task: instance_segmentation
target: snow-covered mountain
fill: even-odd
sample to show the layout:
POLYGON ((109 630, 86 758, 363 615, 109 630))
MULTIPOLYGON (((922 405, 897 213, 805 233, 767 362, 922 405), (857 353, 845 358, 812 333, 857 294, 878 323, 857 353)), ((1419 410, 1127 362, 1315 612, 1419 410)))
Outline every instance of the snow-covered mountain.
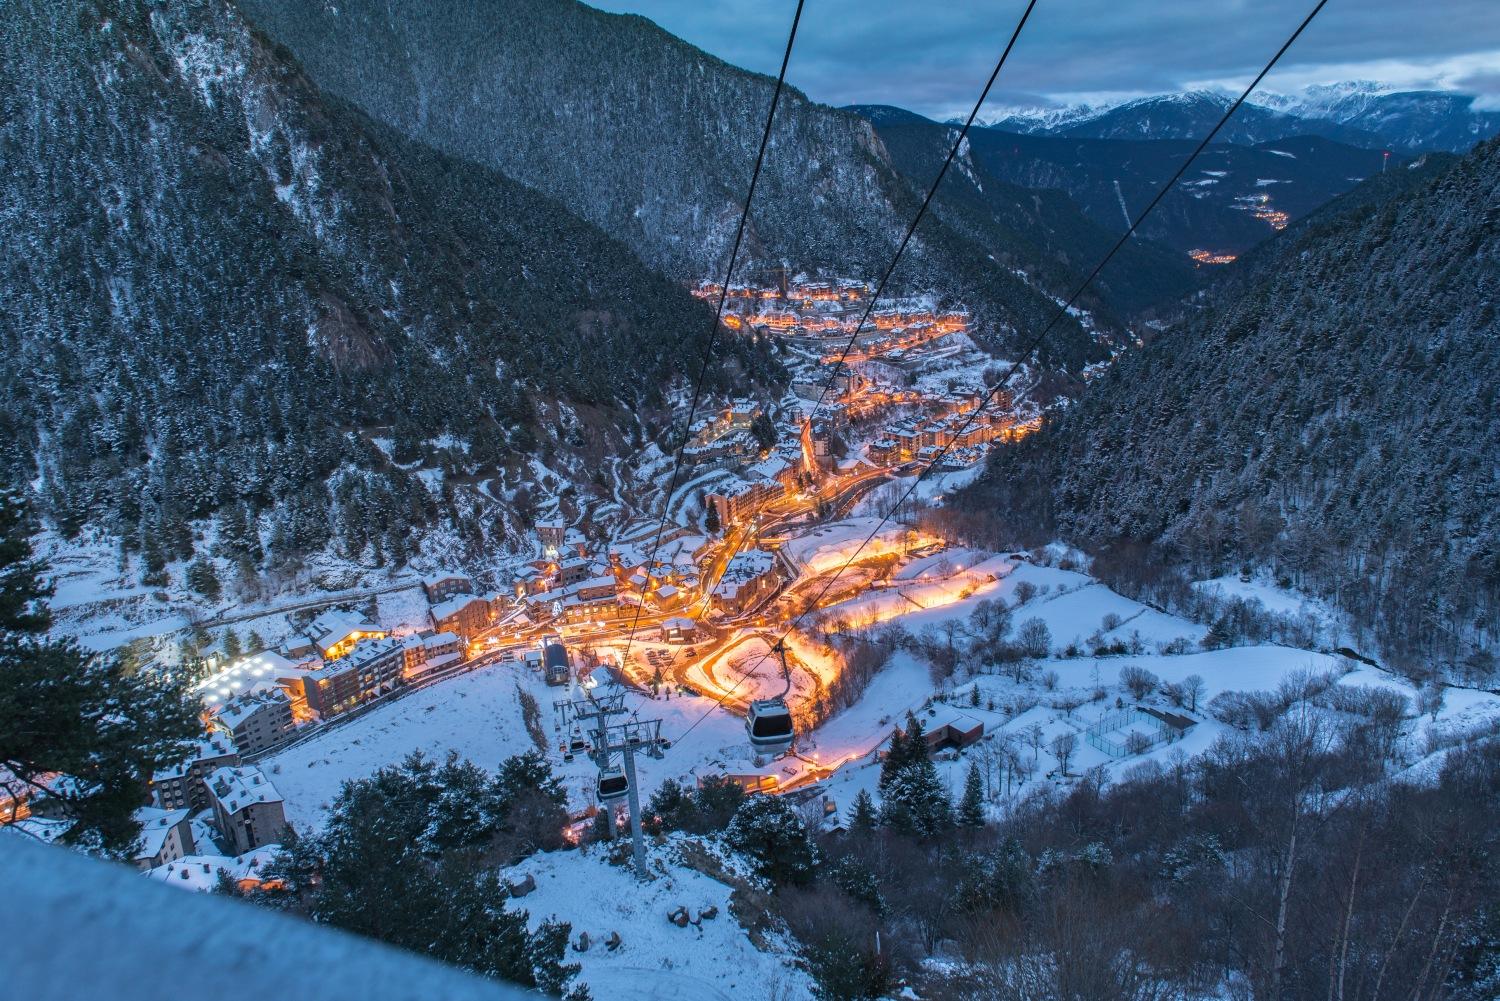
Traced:
POLYGON ((1253 98, 1259 104, 1308 121, 1326 121, 1380 135, 1394 149, 1463 151, 1500 130, 1500 113, 1474 109, 1474 95, 1440 91, 1399 91, 1373 82, 1351 82, 1338 84, 1313 86, 1296 95, 1268 93, 1253 98))
MULTIPOLYGON (((1473 95, 1434 91, 1401 92, 1364 81, 1311 87, 1297 94, 1254 93, 1219 136, 1226 141, 1252 144, 1311 134, 1356 146, 1411 151, 1465 151, 1481 140, 1500 131, 1500 113, 1475 110, 1473 95)), ((1062 108, 1012 108, 989 123, 992 128, 1022 134, 1125 139, 1195 139, 1206 133, 1233 101, 1233 95, 1210 90, 1147 96, 1111 105, 1081 105, 1062 108)))

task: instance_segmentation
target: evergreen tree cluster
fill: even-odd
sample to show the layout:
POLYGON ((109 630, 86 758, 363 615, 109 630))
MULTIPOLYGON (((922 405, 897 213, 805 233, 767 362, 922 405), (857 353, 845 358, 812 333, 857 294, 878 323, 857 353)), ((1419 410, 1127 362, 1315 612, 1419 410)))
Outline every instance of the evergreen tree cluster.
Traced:
POLYGON ((23 802, 49 800, 68 823, 61 840, 97 852, 128 859, 140 830, 133 813, 148 800, 147 785, 153 774, 185 758, 202 731, 187 674, 170 675, 154 667, 130 667, 117 655, 88 653, 70 639, 49 639, 51 585, 43 576, 46 568, 33 554, 29 536, 36 528, 21 495, 0 490, 0 721, 0 789, 11 803, 11 814, 0 818, 0 824, 18 818, 23 802))
POLYGON ((734 817, 746 797, 743 787, 729 779, 718 776, 708 776, 693 789, 688 789, 674 779, 666 779, 653 794, 645 809, 644 829, 652 833, 677 830, 693 833, 710 833, 722 831, 734 817))
MULTIPOLYGON (((437 764, 416 751, 399 764, 383 768, 368 778, 344 783, 323 828, 310 836, 287 831, 281 848, 263 874, 266 887, 251 894, 253 900, 464 967, 474 972, 558 995, 568 991, 579 965, 563 962, 571 926, 549 919, 529 931, 527 911, 505 907, 507 893, 497 867, 536 851, 561 847, 566 797, 543 757, 535 752, 508 758, 493 776, 453 753, 437 764)), ((575 987, 569 998, 587 997, 575 987)))
POLYGON ((881 825, 900 833, 921 838, 934 837, 950 829, 954 822, 952 804, 930 758, 924 730, 916 715, 909 712, 905 726, 896 730, 892 737, 879 779, 881 799, 879 818, 881 825))

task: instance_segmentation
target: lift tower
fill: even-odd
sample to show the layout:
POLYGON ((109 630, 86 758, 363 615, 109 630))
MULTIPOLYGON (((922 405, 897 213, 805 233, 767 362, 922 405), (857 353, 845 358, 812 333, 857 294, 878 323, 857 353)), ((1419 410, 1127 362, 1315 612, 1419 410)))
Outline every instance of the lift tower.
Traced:
POLYGON ((585 724, 583 728, 590 736, 593 757, 600 774, 598 791, 606 809, 606 826, 612 837, 614 832, 611 802, 619 798, 618 789, 605 786, 613 774, 612 763, 617 753, 623 761, 623 776, 631 829, 633 861, 641 878, 649 876, 646 864, 638 785, 634 757, 637 750, 658 758, 663 756, 663 743, 660 733, 661 719, 641 720, 633 718, 622 723, 609 724, 610 717, 626 713, 624 692, 597 696, 591 691, 585 699, 554 702, 560 729, 570 728, 575 722, 585 724))

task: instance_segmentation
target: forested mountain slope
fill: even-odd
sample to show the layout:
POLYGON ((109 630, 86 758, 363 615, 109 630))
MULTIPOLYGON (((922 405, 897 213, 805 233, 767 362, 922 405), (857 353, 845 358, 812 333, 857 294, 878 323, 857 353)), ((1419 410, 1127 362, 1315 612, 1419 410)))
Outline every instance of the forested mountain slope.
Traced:
POLYGON ((1384 201, 1355 196, 1346 212, 1331 207, 1206 296, 1201 309, 1095 383, 1079 402, 1017 448, 999 452, 984 476, 959 501, 978 532, 1025 543, 1059 534, 1110 554, 1113 570, 1145 588, 1162 587, 1164 564, 1213 575, 1246 563, 1265 565, 1292 584, 1324 596, 1377 636, 1388 654, 1406 663, 1456 662, 1489 671, 1500 599, 1500 395, 1500 318, 1500 140, 1490 140, 1434 178, 1384 201))
MULTIPOLYGON (((237 0, 251 18, 293 51, 319 85, 354 102, 371 115, 445 152, 492 166, 544 192, 634 248, 647 263, 684 282, 721 272, 727 259, 775 80, 741 70, 696 49, 640 17, 607 14, 572 0, 535 0, 475 4, 462 0, 348 0, 336 4, 283 0, 237 0)), ((752 213, 744 266, 786 263, 874 278, 883 271, 918 204, 918 193, 894 169, 869 124, 857 115, 815 104, 790 87, 783 94, 752 213)), ((896 287, 936 289, 968 302, 996 334, 995 347, 1005 349, 1012 331, 1045 322, 1051 301, 997 260, 1007 248, 980 242, 932 217, 925 222, 896 275, 896 287)), ((1054 360, 1073 366, 1104 355, 1070 318, 1053 347, 1054 360)))
MULTIPOLYGON (((700 352, 710 316, 679 287, 646 268, 628 249, 544 196, 495 172, 418 146, 320 94, 285 53, 254 32, 225 0, 0 3, 0 243, 0 351, 0 415, 4 479, 35 483, 51 516, 67 530, 89 520, 172 555, 190 547, 185 521, 230 505, 237 518, 274 508, 269 536, 284 553, 322 546, 338 523, 403 540, 409 524, 431 516, 427 492, 347 429, 390 424, 398 461, 410 461, 422 440, 450 435, 476 464, 504 462, 537 447, 536 407, 561 399, 625 412, 652 405, 664 383, 700 352)), ((730 364, 766 369, 774 364, 740 342, 725 349, 730 364)))

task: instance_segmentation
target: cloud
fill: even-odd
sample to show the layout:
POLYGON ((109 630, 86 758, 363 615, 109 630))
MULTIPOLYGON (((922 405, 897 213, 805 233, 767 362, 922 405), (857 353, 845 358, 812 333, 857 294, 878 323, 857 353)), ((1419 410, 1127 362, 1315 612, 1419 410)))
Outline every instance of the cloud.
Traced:
MULTIPOLYGON (((1185 4, 1154 0, 1040 0, 998 84, 990 108, 1071 103, 1085 95, 1122 97, 1184 89, 1196 85, 1244 86, 1312 7, 1312 0, 1196 0, 1185 4)), ((941 119, 967 114, 1024 6, 1023 0, 975 0, 963 3, 899 3, 894 0, 816 0, 807 4, 789 71, 790 80, 814 99, 832 104, 883 103, 899 105, 941 119)), ((1441 7, 1402 0, 1353 0, 1328 4, 1264 85, 1283 92, 1314 84, 1366 78, 1403 87, 1431 87, 1493 95, 1500 66, 1500 22, 1494 0, 1445 0, 1441 7)), ((602 9, 638 13, 723 59, 759 72, 776 72, 794 7, 792 0, 600 0, 602 9)))

